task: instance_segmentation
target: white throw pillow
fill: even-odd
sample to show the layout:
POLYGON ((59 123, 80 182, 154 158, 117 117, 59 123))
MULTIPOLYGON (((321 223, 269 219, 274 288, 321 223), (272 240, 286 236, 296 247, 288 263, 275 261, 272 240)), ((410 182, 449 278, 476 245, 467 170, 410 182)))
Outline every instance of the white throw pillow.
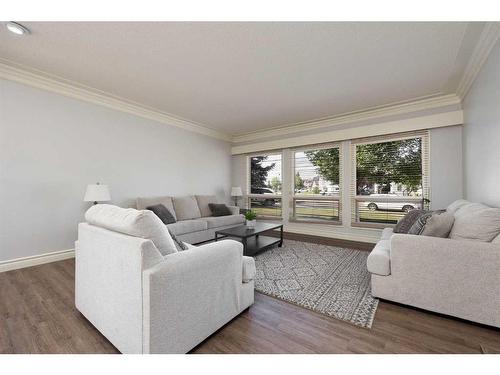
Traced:
POLYGON ((152 211, 146 210, 138 210, 131 208, 127 209, 112 205, 106 204, 97 204, 88 209, 85 215, 85 219, 89 224, 133 236, 151 240, 162 255, 166 255, 177 252, 176 246, 169 233, 166 227, 162 222, 152 211))
POLYGON ((500 208, 491 208, 482 204, 475 203, 465 206, 455 213, 455 221, 449 237, 455 239, 479 240, 485 242, 491 242, 500 232, 500 208))

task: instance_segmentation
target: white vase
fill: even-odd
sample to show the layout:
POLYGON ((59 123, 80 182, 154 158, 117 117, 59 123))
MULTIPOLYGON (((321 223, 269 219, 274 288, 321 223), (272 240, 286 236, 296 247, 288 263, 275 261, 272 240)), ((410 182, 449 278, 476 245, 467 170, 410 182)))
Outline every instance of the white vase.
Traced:
POLYGON ((255 218, 254 220, 246 220, 246 224, 247 228, 254 228, 256 223, 256 222, 255 218))

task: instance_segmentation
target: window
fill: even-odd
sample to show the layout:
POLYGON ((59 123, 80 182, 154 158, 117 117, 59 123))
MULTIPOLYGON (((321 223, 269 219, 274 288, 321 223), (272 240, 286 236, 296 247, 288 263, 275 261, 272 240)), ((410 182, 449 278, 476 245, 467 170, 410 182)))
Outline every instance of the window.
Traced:
POLYGON ((250 163, 249 172, 250 170, 249 182, 248 207, 254 211, 261 217, 282 217, 282 157, 281 153, 275 153, 273 154, 252 156, 248 158, 250 163))
POLYGON ((423 132, 389 137, 382 137, 352 141, 353 180, 351 188, 353 192, 353 223, 377 226, 381 224, 394 224, 409 210, 426 207, 428 200, 428 132, 423 132))
POLYGON ((292 215, 293 219, 300 221, 340 222, 340 156, 339 147, 330 145, 312 149, 298 150, 294 152, 293 188, 293 210, 292 215))

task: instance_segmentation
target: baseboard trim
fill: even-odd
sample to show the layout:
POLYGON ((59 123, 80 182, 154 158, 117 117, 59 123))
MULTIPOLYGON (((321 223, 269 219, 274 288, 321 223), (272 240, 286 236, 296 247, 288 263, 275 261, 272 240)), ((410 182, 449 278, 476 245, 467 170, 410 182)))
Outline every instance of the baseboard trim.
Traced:
POLYGON ((38 255, 19 258, 3 261, 0 262, 0 273, 23 268, 49 263, 72 258, 75 256, 75 249, 67 249, 69 250, 64 250, 47 253, 38 255))

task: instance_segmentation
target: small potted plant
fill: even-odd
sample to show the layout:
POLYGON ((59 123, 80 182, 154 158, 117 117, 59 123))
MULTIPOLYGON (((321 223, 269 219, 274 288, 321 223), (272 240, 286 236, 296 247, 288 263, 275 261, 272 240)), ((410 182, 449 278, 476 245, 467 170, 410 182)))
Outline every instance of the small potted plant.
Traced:
POLYGON ((251 210, 250 210, 245 213, 246 225, 249 228, 254 228, 256 223, 256 218, 257 216, 255 212, 251 210))

